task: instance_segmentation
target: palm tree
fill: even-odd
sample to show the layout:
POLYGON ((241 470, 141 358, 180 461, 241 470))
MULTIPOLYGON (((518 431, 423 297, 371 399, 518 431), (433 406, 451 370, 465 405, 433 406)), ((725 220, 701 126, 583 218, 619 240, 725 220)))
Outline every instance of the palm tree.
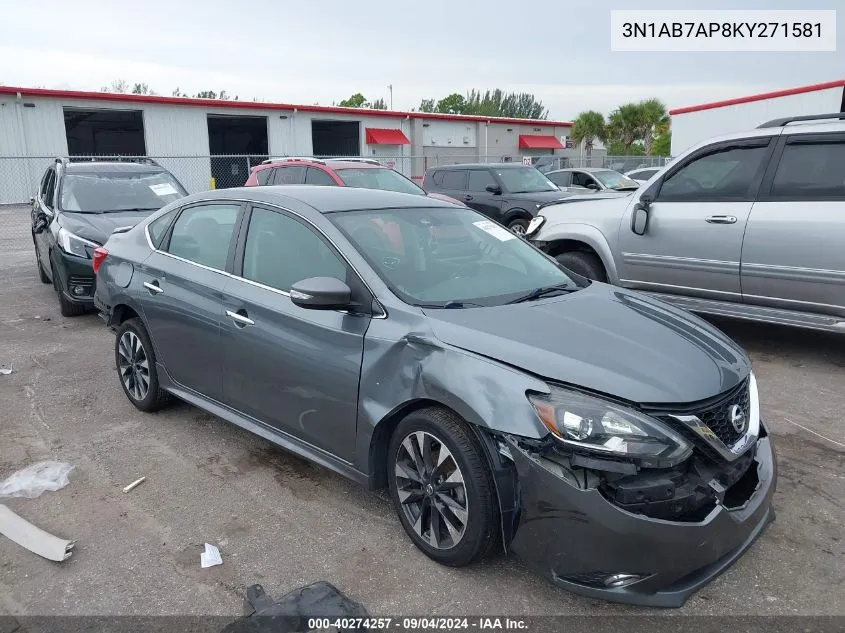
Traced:
POLYGON ((631 103, 620 106, 610 114, 608 121, 608 136, 613 140, 618 142, 624 147, 626 154, 630 154, 631 149, 635 142, 641 138, 641 132, 643 128, 643 118, 641 104, 635 103, 631 103))
POLYGON ((583 140, 585 150, 587 157, 590 157, 594 143, 596 139, 603 141, 606 137, 606 126, 604 117, 601 113, 594 111, 586 111, 579 114, 573 124, 571 135, 573 140, 579 145, 583 140))
POLYGON ((669 126, 669 119, 665 105, 657 99, 653 98, 640 102, 637 106, 639 110, 640 126, 639 135, 643 142, 643 146, 646 156, 651 156, 654 146, 654 142, 656 138, 668 132, 669 126))

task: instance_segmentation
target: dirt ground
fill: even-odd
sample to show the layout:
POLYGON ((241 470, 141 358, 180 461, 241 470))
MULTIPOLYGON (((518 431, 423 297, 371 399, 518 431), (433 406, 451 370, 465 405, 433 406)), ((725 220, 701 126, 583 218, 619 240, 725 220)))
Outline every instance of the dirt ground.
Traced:
MULTIPOLYGON (((60 317, 55 292, 38 281, 26 207, 0 207, 0 366, 13 365, 12 375, 0 375, 0 477, 40 459, 58 459, 74 463, 70 486, 34 500, 7 500, 7 506, 46 530, 78 541, 72 557, 62 564, 46 561, 0 536, 0 615, 118 614, 240 614, 245 587, 259 582, 274 596, 315 580, 328 580, 376 614, 643 614, 655 611, 586 600, 554 587, 525 569, 518 560, 502 555, 466 569, 444 568, 426 558, 407 539, 384 494, 374 494, 191 406, 180 404, 152 416, 132 408, 119 387, 113 361, 113 337, 95 314, 69 319, 60 317), (200 553, 203 542, 219 544, 224 565, 200 570, 200 553), (120 489, 142 475, 148 480, 126 495, 120 489)), ((693 597, 680 612, 690 614, 845 614, 845 421, 845 339, 782 328, 722 321, 717 324, 749 350, 761 390, 762 411, 773 432, 780 470, 775 523, 737 564, 693 597)))

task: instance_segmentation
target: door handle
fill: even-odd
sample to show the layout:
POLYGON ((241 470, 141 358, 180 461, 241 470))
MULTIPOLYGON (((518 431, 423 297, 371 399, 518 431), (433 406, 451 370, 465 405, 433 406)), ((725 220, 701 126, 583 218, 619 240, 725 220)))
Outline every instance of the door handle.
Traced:
POLYGON ((153 295, 163 292, 163 288, 156 282, 143 282, 143 286, 153 295))
POLYGON ((225 314, 234 321, 237 326, 241 327, 254 325, 254 321, 244 314, 241 314, 238 312, 227 310, 225 314))
POLYGON ((714 224, 733 224, 737 222, 737 218, 735 216, 725 215, 714 215, 706 218, 706 222, 714 224))

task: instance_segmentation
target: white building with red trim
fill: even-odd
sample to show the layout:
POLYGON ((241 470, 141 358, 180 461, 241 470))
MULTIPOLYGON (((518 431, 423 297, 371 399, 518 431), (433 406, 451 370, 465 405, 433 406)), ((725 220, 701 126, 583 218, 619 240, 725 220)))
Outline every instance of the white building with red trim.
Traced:
POLYGON ((845 79, 727 100, 674 109, 670 111, 672 132, 671 155, 676 156, 691 146, 715 136, 750 130, 769 120, 796 115, 808 115, 826 113, 845 112, 845 79))
POLYGON ((55 90, 0 86, 0 203, 21 202, 33 194, 48 161, 57 156, 145 155, 154 158, 173 171, 191 192, 209 188, 213 176, 217 186, 236 186, 246 181, 249 160, 216 158, 224 156, 373 156, 419 181, 428 166, 444 163, 516 161, 531 155, 578 156, 579 148, 566 146, 572 130, 570 122, 377 110, 325 106, 55 90))

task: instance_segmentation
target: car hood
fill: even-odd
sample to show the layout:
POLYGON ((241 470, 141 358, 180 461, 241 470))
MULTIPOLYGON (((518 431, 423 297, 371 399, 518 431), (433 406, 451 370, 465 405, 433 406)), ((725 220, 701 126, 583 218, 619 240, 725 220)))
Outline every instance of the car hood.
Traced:
POLYGON ((81 237, 102 245, 116 228, 134 226, 156 211, 118 211, 113 212, 93 214, 87 213, 62 212, 60 216, 60 224, 64 229, 81 237))
POLYGON ((640 404, 670 404, 689 403, 712 397, 738 385, 750 373, 750 363, 744 351, 718 330, 701 319, 650 297, 604 284, 594 282, 587 288, 562 296, 506 306, 487 308, 425 310, 435 336, 445 343, 521 369, 548 380, 577 386, 640 404))

